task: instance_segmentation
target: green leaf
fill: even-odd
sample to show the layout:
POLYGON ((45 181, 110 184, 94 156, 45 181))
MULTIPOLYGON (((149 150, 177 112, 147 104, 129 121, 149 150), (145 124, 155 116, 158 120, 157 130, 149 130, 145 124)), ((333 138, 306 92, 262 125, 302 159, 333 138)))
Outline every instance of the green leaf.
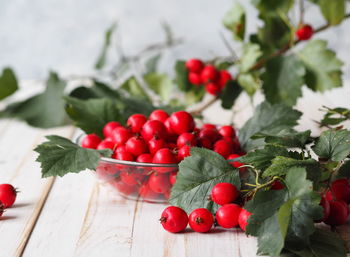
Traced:
POLYGON ((269 102, 274 103, 282 102, 288 105, 293 106, 296 102, 297 98, 302 95, 301 88, 304 83, 305 69, 303 62, 298 59, 297 56, 293 55, 275 57, 275 58, 269 60, 266 65, 266 70, 262 76, 263 84, 263 88, 266 98, 269 102))
POLYGON ((347 257, 347 251, 345 243, 339 236, 338 234, 327 230, 316 229, 314 233, 310 237, 310 245, 305 248, 301 250, 297 250, 292 248, 287 247, 286 249, 291 252, 295 254, 296 256, 305 257, 347 257))
POLYGON ((86 169, 95 170, 101 157, 102 156, 109 157, 112 153, 111 149, 102 150, 98 150, 83 148, 72 142, 68 139, 58 136, 47 136, 48 141, 45 142, 37 146, 34 150, 39 153, 39 155, 36 161, 40 162, 42 171, 42 177, 57 176, 63 176, 68 173, 77 173, 86 169))
POLYGON ((253 96, 255 93, 260 87, 260 80, 256 73, 240 73, 237 79, 240 85, 245 91, 249 96, 253 96))
POLYGON ((46 88, 44 92, 29 98, 23 101, 14 103, 8 106, 4 111, 5 117, 14 117, 26 121, 30 125, 36 127, 44 128, 48 128, 60 126, 68 124, 68 119, 65 113, 64 108, 64 102, 63 98, 64 92, 66 85, 65 81, 61 80, 55 72, 51 72, 48 79, 46 83, 46 88))
POLYGON ((174 89, 174 85, 171 79, 165 74, 153 73, 149 73, 144 76, 144 79, 152 90, 159 95, 163 102, 168 103, 172 95, 174 89))
POLYGON ((233 105, 235 101, 238 97, 242 91, 242 89, 236 80, 231 80, 227 82, 225 87, 220 96, 221 101, 221 106, 225 109, 230 109, 233 105))
POLYGON ((142 88, 140 84, 134 76, 132 76, 123 83, 120 87, 120 89, 122 89, 126 91, 133 97, 145 99, 145 100, 150 101, 150 100, 144 89, 142 88))
POLYGON ((185 61, 177 61, 175 65, 175 69, 176 75, 175 81, 177 85, 180 90, 186 92, 191 90, 192 86, 188 80, 188 72, 185 66, 185 61))
POLYGON ((328 130, 323 132, 319 138, 316 143, 312 148, 315 153, 321 158, 328 160, 335 161, 340 161, 346 158, 350 153, 350 131, 346 130, 328 130))
POLYGON ((349 160, 345 162, 344 163, 340 168, 338 171, 337 178, 349 178, 350 180, 350 162, 349 160))
POLYGON ((84 100, 94 98, 105 98, 103 97, 114 99, 119 99, 121 96, 118 91, 111 88, 111 87, 104 83, 94 80, 92 86, 89 87, 81 86, 73 90, 70 94, 71 97, 73 97, 84 100))
POLYGON ((74 124, 88 134, 93 133, 102 136, 102 130, 105 124, 111 121, 117 121, 123 123, 125 122, 125 118, 120 112, 120 107, 118 106, 118 102, 109 98, 92 99, 86 100, 80 100, 75 98, 69 97, 64 97, 67 103, 66 107, 66 111, 69 116, 74 122, 74 124))
POLYGON ((205 87, 201 86, 198 87, 196 86, 189 91, 185 92, 185 104, 188 105, 192 105, 192 104, 200 102, 203 98, 205 94, 205 87))
POLYGON ((221 182, 226 182, 234 184, 239 190, 240 186, 239 169, 234 168, 220 155, 207 149, 193 147, 191 150, 191 155, 183 160, 180 164, 176 182, 172 190, 170 200, 169 200, 171 204, 181 207, 188 213, 197 208, 207 208, 214 213, 217 207, 218 206, 213 206, 211 202, 207 200, 214 185, 221 182))
POLYGON ((273 0, 252 0, 253 3, 262 14, 274 13, 278 11, 281 11, 287 13, 294 4, 294 0, 281 0, 277 1, 273 0))
POLYGON ((4 68, 0 77, 0 100, 1 100, 11 95, 18 90, 18 85, 16 77, 14 72, 9 68, 4 68))
POLYGON ((339 107, 335 108, 329 108, 324 106, 324 111, 326 112, 321 122, 320 126, 326 126, 333 125, 331 126, 338 125, 345 121, 350 120, 350 110, 348 109, 339 107))
POLYGON ((145 74, 151 73, 155 73, 157 71, 157 67, 161 57, 161 54, 157 54, 153 56, 147 60, 145 64, 146 70, 145 74))
POLYGON ((248 43, 243 46, 242 58, 241 56, 239 68, 241 73, 248 72, 257 61, 260 56, 261 58, 262 53, 258 44, 248 43))
POLYGON ((333 0, 331 1, 327 0, 319 0, 318 3, 320 7, 322 13, 324 17, 330 25, 337 25, 341 23, 345 16, 345 12, 346 8, 345 0, 333 0))
POLYGON ((256 108, 253 115, 244 125, 240 130, 238 135, 241 146, 246 152, 264 144, 263 139, 251 139, 252 136, 258 133, 277 133, 284 129, 288 129, 295 126, 297 122, 301 115, 301 113, 289 107, 282 104, 278 104, 272 105, 267 102, 263 102, 258 106, 256 108))
POLYGON ((234 38, 238 40, 244 41, 246 16, 245 11, 241 4, 237 3, 235 3, 233 7, 225 14, 223 21, 224 26, 233 33, 234 38))
POLYGON ((335 52, 327 48, 327 42, 322 40, 312 40, 298 53, 299 57, 303 61, 306 68, 306 72, 305 81, 307 86, 311 89, 315 91, 323 91, 342 86, 342 81, 341 77, 342 73, 341 69, 343 65, 343 62, 337 58, 335 52))
POLYGON ((95 64, 95 68, 97 69, 101 69, 105 66, 106 62, 107 52, 109 48, 111 43, 111 39, 113 34, 117 27, 117 23, 113 23, 107 30, 105 33, 104 43, 100 54, 95 64))
POLYGON ((261 133, 255 134, 253 138, 265 138, 265 142, 268 143, 286 147, 296 147, 303 148, 310 138, 311 132, 310 130, 305 131, 301 132, 296 132, 295 130, 291 129, 284 129, 277 133, 261 133))

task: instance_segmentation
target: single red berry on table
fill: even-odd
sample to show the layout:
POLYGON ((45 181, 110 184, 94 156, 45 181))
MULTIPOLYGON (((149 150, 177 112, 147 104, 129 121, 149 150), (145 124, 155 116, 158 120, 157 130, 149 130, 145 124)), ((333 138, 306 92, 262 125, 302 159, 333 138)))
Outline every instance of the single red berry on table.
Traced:
POLYGON ((231 75, 228 71, 224 70, 220 70, 219 72, 219 76, 218 83, 221 89, 224 89, 226 84, 229 80, 232 80, 232 76, 231 75))
POLYGON ((169 180, 169 176, 166 174, 156 173, 152 173, 149 178, 148 183, 151 190, 157 193, 163 193, 169 191, 171 187, 171 184, 169 180))
POLYGON ((342 200, 349 204, 350 204, 350 180, 348 179, 337 179, 339 180, 335 180, 331 185, 331 190, 333 194, 336 199, 342 200))
POLYGON ((144 139, 148 141, 152 139, 152 138, 165 139, 167 136, 167 130, 165 126, 161 121, 157 120, 148 120, 144 125, 142 129, 141 134, 144 139))
POLYGON ((306 25, 302 25, 296 32, 296 35, 299 40, 309 40, 312 36, 314 34, 314 30, 313 30, 312 26, 305 24, 306 25))
POLYGON ((159 109, 154 111, 150 114, 149 119, 150 120, 156 120, 160 121, 164 123, 169 117, 169 114, 163 110, 159 109))
POLYGON ((229 183, 224 182, 216 184, 212 189, 211 194, 211 199, 216 203, 220 205, 223 205, 231 203, 237 199, 239 195, 239 191, 237 190, 236 186, 230 183, 229 183))
POLYGON ((214 144, 213 150, 221 155, 225 158, 227 158, 231 153, 232 155, 233 150, 232 148, 232 144, 227 141, 223 139, 219 140, 214 144))
POLYGON ((206 92, 212 95, 216 95, 215 96, 219 95, 222 90, 221 89, 219 85, 213 82, 209 83, 208 82, 205 86, 206 92))
POLYGON ((128 127, 130 127, 132 132, 135 133, 140 133, 144 124, 147 122, 147 117, 145 115, 141 114, 133 114, 128 118, 127 123, 128 127))
POLYGON ((218 77, 218 72, 215 67, 211 65, 206 65, 201 72, 201 79, 203 83, 207 83, 215 81, 218 77))
POLYGON ((200 73, 204 67, 204 65, 202 61, 198 59, 189 59, 186 63, 185 65, 188 71, 191 72, 196 73, 200 73))
POLYGON ((251 215, 251 213, 244 209, 242 209, 239 215, 238 221, 240 228, 244 231, 246 231, 246 227, 248 224, 248 220, 251 215))
POLYGON ((108 149, 114 150, 116 146, 116 143, 113 142, 109 140, 104 139, 106 140, 101 141, 97 147, 97 150, 108 149))
POLYGON ((190 156, 190 148, 192 148, 188 145, 185 145, 181 147, 178 151, 178 157, 179 161, 181 161, 185 158, 189 156, 190 156))
POLYGON ((116 127, 112 132, 111 137, 114 142, 119 146, 120 146, 126 143, 127 140, 133 136, 132 132, 130 130, 123 127, 116 127))
POLYGON ((185 111, 177 111, 179 112, 174 112, 170 117, 170 124, 172 131, 174 131, 177 135, 181 135, 183 133, 188 132, 192 132, 195 127, 195 123, 193 118, 192 115, 185 111))
POLYGON ((214 219, 212 213, 208 210, 204 208, 200 208, 193 210, 189 216, 189 224, 192 230, 196 231, 197 232, 204 233, 209 231, 213 225, 214 219))
POLYGON ((131 153, 135 156, 139 156, 139 155, 147 152, 148 150, 148 145, 146 141, 140 137, 135 136, 137 137, 132 137, 129 139, 128 140, 125 145, 126 146, 126 150, 131 153))
POLYGON ((200 74, 192 72, 191 71, 188 75, 188 80, 191 84, 196 85, 197 85, 197 86, 202 84, 201 78, 200 74))
POLYGON ((342 225, 347 221, 349 214, 349 210, 348 206, 344 201, 340 200, 332 200, 334 201, 329 201, 330 207, 330 212, 328 217, 325 221, 326 224, 333 226, 337 226, 342 225))
POLYGON ((129 153, 131 152, 123 151, 119 151, 121 152, 115 152, 114 158, 119 160, 128 161, 134 161, 134 157, 133 154, 129 153))
POLYGON ((154 138, 150 140, 149 139, 148 144, 149 150, 151 154, 155 154, 158 150, 162 148, 166 148, 167 146, 167 142, 163 139, 162 138, 160 139, 154 138))
POLYGON ((173 185, 177 182, 176 181, 177 172, 174 172, 170 173, 169 178, 169 182, 170 180, 171 185, 173 185))
POLYGON ((144 153, 144 154, 139 155, 136 160, 137 162, 146 163, 152 163, 153 159, 153 155, 148 153, 144 153))
POLYGON ((96 149, 97 147, 100 143, 102 141, 100 137, 95 134, 89 134, 85 136, 82 141, 82 147, 87 148, 96 149))
POLYGON ((103 130, 103 134, 105 138, 107 138, 111 136, 113 130, 117 127, 123 126, 118 122, 114 121, 110 121, 112 122, 108 122, 104 127, 103 130))
POLYGON ((144 177, 142 174, 138 173, 130 172, 126 171, 122 171, 120 174, 121 181, 128 185, 136 185, 141 183, 144 177))
POLYGON ((12 185, 8 184, 0 184, 0 201, 3 205, 6 209, 7 208, 11 207, 14 203, 16 199, 17 195, 17 191, 16 190, 12 185))
POLYGON ((175 233, 183 231, 187 226, 188 222, 188 217, 185 211, 180 208, 173 206, 169 206, 162 212, 161 216, 160 221, 164 229, 170 232, 175 233))
POLYGON ((221 126, 219 130, 219 134, 223 136, 224 137, 229 137, 234 138, 236 135, 235 131, 233 127, 228 125, 224 125, 226 126, 221 126))
POLYGON ((238 225, 238 221, 239 215, 242 209, 239 205, 235 204, 227 204, 222 206, 217 210, 216 215, 216 219, 219 225, 224 228, 232 228, 238 225))
POLYGON ((190 146, 196 146, 197 144, 197 136, 195 134, 187 132, 180 134, 179 137, 177 139, 177 146, 180 148, 185 145, 190 146))

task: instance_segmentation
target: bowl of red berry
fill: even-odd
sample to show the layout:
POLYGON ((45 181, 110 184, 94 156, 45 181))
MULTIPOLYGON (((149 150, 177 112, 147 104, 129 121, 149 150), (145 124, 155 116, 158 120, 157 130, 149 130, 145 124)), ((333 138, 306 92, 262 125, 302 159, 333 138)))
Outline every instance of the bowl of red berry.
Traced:
MULTIPOLYGON (((95 171, 98 178, 105 183, 109 184, 123 196, 129 199, 140 200, 151 202, 165 202, 169 199, 171 187, 175 184, 178 170, 178 163, 190 155, 190 147, 202 147, 210 149, 220 154, 227 159, 235 159, 241 155, 240 145, 235 130, 232 126, 218 126, 211 124, 205 124, 199 127, 190 113, 183 111, 174 112, 170 115, 163 110, 154 110, 148 118, 142 114, 131 115, 124 126, 118 122, 112 121, 106 124, 103 129, 103 139, 95 134, 85 135, 81 141, 81 147, 97 149, 110 149, 114 152, 110 158, 102 157, 95 171)), ((236 161, 231 164, 237 166, 242 165, 236 161)))

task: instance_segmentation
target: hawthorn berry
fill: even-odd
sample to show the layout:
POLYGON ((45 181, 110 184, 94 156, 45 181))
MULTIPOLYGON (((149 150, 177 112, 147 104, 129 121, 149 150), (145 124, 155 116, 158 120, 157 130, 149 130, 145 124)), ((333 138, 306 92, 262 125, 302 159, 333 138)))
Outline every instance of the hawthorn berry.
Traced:
POLYGON ((212 149, 213 145, 212 141, 209 138, 205 137, 200 137, 198 140, 198 144, 201 148, 202 147, 209 149, 212 149))
POLYGON ((169 114, 163 110, 159 109, 158 109, 154 111, 150 114, 149 119, 150 120, 156 120, 160 121, 164 123, 169 117, 169 114))
POLYGON ((331 200, 333 201, 329 201, 330 208, 330 212, 328 217, 324 222, 327 224, 331 226, 337 226, 342 225, 346 222, 349 215, 349 210, 348 206, 344 201, 340 200, 331 200))
POLYGON ((212 143, 216 142, 217 140, 221 139, 221 136, 216 129, 204 128, 202 129, 201 129, 198 136, 200 137, 198 138, 206 138, 210 139, 212 143))
POLYGON ((133 136, 132 132, 130 130, 123 127, 116 127, 112 132, 111 137, 114 142, 119 146, 120 146, 126 143, 127 140, 133 136))
POLYGON ((135 185, 129 185, 124 183, 120 181, 113 181, 111 185, 121 193, 127 196, 132 194, 136 192, 137 190, 137 186, 135 185))
POLYGON ((214 220, 212 213, 208 210, 204 208, 199 208, 194 210, 193 210, 189 216, 189 224, 192 230, 202 233, 208 232, 211 228, 213 226, 214 220))
POLYGON ((12 206, 13 205, 15 201, 17 196, 17 192, 15 188, 12 185, 8 184, 0 184, 0 203, 2 203, 4 207, 4 208, 8 208, 12 206))
POLYGON ((130 116, 127 121, 127 125, 130 127, 132 132, 135 133, 140 133, 144 124, 147 122, 147 117, 145 115, 141 114, 134 114, 130 116))
POLYGON ((148 141, 152 139, 152 138, 165 139, 167 136, 167 130, 165 126, 161 121, 157 120, 150 120, 146 122, 142 128, 141 134, 144 139, 148 141))
POLYGON ((188 132, 192 132, 195 127, 195 123, 193 118, 192 115, 185 111, 177 111, 179 112, 175 112, 170 116, 170 120, 169 120, 172 131, 174 131, 177 135, 181 135, 183 133, 188 132))
POLYGON ((153 155, 148 153, 144 153, 144 154, 139 155, 136 160, 137 162, 146 163, 152 163, 153 159, 153 155))
POLYGON ((181 161, 185 158, 189 156, 190 156, 190 148, 192 148, 188 145, 186 145, 182 146, 178 151, 178 155, 177 156, 179 161, 181 161))
POLYGON ((108 149, 114 150, 116 146, 116 145, 117 144, 112 141, 105 139, 106 140, 102 140, 99 144, 98 143, 97 150, 108 149))
POLYGON ((95 134, 89 134, 85 136, 82 141, 82 147, 87 148, 96 149, 97 147, 100 143, 102 141, 100 137, 95 134))
POLYGON ((223 139, 219 140, 214 144, 213 150, 221 155, 225 158, 227 158, 233 152, 232 149, 232 144, 229 142, 223 139))
POLYGON ((197 86, 202 84, 201 78, 200 74, 194 73, 195 72, 190 72, 188 75, 188 79, 191 84, 196 85, 197 85, 197 86))
POLYGON ((338 179, 333 182, 331 186, 331 190, 333 194, 336 199, 342 200, 349 204, 350 204, 350 180, 348 179, 338 179))
POLYGON ((160 221, 164 229, 168 231, 168 232, 175 233, 182 231, 187 227, 188 221, 188 217, 185 211, 178 207, 173 206, 169 206, 162 212, 161 216, 160 221))
POLYGON ((304 25, 303 25, 296 31, 296 35, 299 40, 309 40, 312 36, 314 33, 313 27, 307 24, 304 25))
POLYGON ((223 205, 231 203, 237 199, 239 195, 239 191, 237 190, 236 186, 230 183, 229 183, 224 182, 216 184, 212 189, 211 194, 211 199, 216 203, 220 205, 223 205))
POLYGON ((213 82, 209 83, 208 82, 205 86, 206 92, 212 95, 215 95, 216 96, 220 94, 221 90, 220 86, 217 84, 213 82))
POLYGON ((246 227, 248 224, 248 220, 251 215, 251 213, 244 209, 242 209, 239 215, 238 222, 238 223, 240 227, 243 231, 246 231, 246 227))
POLYGON ((142 174, 138 173, 131 172, 127 171, 122 171, 120 174, 121 181, 128 185, 135 185, 140 184, 144 176, 142 174))
POLYGON ((148 144, 149 150, 151 154, 155 154, 158 150, 162 148, 166 148, 167 146, 167 142, 163 139, 152 138, 152 139, 148 141, 148 144))
POLYGON ((231 75, 228 71, 224 70, 220 70, 219 72, 219 76, 218 83, 221 89, 224 89, 226 85, 226 83, 230 80, 232 80, 232 76, 231 75))
POLYGON ((202 128, 203 129, 210 129, 215 130, 218 128, 213 124, 207 123, 203 125, 202 128))
POLYGON ((173 130, 172 129, 170 122, 170 116, 164 123, 164 125, 166 128, 167 129, 168 137, 172 137, 177 138, 177 136, 173 130))
MULTIPOLYGON (((240 169, 241 173, 242 172, 246 170, 246 167, 241 168, 240 167, 244 165, 245 165, 245 164, 238 161, 233 161, 229 163, 232 164, 230 165, 236 168, 240 168, 240 169)), ((241 157, 241 155, 237 154, 230 154, 227 158, 227 160, 235 159, 241 157)))
POLYGON ((166 148, 161 148, 163 149, 160 149, 154 154, 153 159, 153 163, 166 164, 176 163, 177 162, 176 157, 172 151, 170 149, 166 148))
POLYGON ((203 62, 201 60, 197 59, 189 59, 186 63, 185 65, 189 72, 192 73, 199 73, 203 70, 204 66, 203 62))
POLYGON ((166 174, 156 173, 152 173, 149 178, 148 183, 149 186, 151 190, 157 193, 164 193, 170 190, 171 186, 171 184, 169 180, 169 176, 166 174))
POLYGON ((151 190, 148 184, 149 183, 146 183, 142 185, 141 186, 139 189, 139 196, 144 199, 154 199, 158 198, 159 194, 151 190))
POLYGON ((118 151, 120 152, 115 152, 115 156, 114 154, 115 159, 126 161, 134 161, 134 155, 127 151, 118 151))
POLYGON ((272 184, 270 188, 272 190, 281 190, 285 188, 284 184, 278 180, 275 180, 272 184))
POLYGON ((169 182, 170 180, 171 185, 173 185, 177 182, 176 181, 177 172, 174 172, 170 173, 169 178, 169 182))
POLYGON ((211 65, 206 65, 201 72, 201 79, 203 83, 207 83, 212 82, 216 80, 218 76, 218 72, 215 67, 211 65))
POLYGON ((239 215, 242 209, 239 205, 235 204, 227 204, 222 206, 217 210, 216 215, 216 220, 221 227, 226 228, 232 228, 238 225, 238 221, 239 215))
POLYGON ((147 152, 148 150, 148 146, 146 141, 140 137, 136 136, 137 137, 132 137, 129 139, 128 140, 125 145, 126 146, 126 150, 135 156, 139 156, 139 155, 147 152))
POLYGON ((105 138, 107 138, 111 136, 113 130, 117 127, 123 126, 118 122, 114 121, 110 121, 112 122, 108 122, 103 128, 103 134, 105 138))
POLYGON ((225 126, 221 126, 219 130, 219 134, 223 136, 224 137, 234 138, 236 135, 234 128, 231 126, 227 125, 225 126))
POLYGON ((179 137, 177 139, 177 145, 180 149, 183 146, 187 145, 188 146, 196 146, 197 144, 197 136, 195 134, 187 132, 180 134, 179 137))

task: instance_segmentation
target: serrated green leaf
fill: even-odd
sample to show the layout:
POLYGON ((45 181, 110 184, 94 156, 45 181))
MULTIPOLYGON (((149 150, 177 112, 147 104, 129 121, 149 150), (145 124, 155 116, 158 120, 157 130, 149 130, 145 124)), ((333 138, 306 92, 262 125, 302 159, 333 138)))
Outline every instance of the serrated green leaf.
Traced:
POLYGON ((258 133, 277 133, 284 129, 288 129, 295 126, 297 122, 301 115, 301 113, 289 107, 282 104, 278 104, 272 105, 267 102, 263 102, 263 103, 256 107, 253 115, 245 124, 240 130, 238 135, 241 146, 246 152, 260 146, 264 145, 264 139, 251 139, 252 136, 258 133))
POLYGON ((341 69, 343 65, 343 62, 337 58, 335 52, 327 48, 327 42, 323 40, 312 40, 298 53, 299 57, 303 61, 306 68, 306 72, 305 81, 307 86, 311 89, 315 91, 323 91, 342 86, 342 78, 341 80, 342 73, 341 69))
POLYGON ((106 62, 107 53, 111 43, 112 36, 117 27, 117 23, 113 23, 107 30, 105 33, 104 42, 102 49, 98 58, 95 64, 95 68, 97 69, 101 69, 105 66, 106 62))
POLYGON ((350 153, 350 131, 346 130, 328 130, 323 132, 319 138, 316 143, 312 148, 315 153, 321 158, 328 160, 336 161, 340 161, 346 158, 350 153))
POLYGON ((74 89, 70 94, 71 97, 73 97, 84 100, 94 98, 102 98, 104 97, 114 99, 119 99, 121 96, 118 91, 112 88, 106 84, 96 80, 94 80, 92 86, 88 87, 82 86, 79 87, 74 89))
POLYGON ((46 88, 44 92, 36 95, 27 99, 23 101, 14 103, 9 105, 3 112, 5 117, 12 117, 20 119, 26 121, 30 125, 35 127, 44 128, 48 128, 60 126, 64 125, 69 123, 68 118, 65 113, 64 108, 64 102, 63 98, 64 92, 66 85, 65 81, 61 80, 55 72, 51 72, 48 79, 46 83, 46 88))
POLYGON ((98 150, 83 148, 72 142, 68 139, 58 136, 47 136, 48 141, 45 142, 37 146, 34 150, 39 153, 39 155, 36 161, 40 162, 42 171, 42 177, 57 176, 63 176, 68 173, 77 173, 86 169, 94 170, 97 166, 101 156, 109 157, 112 153, 111 149, 98 150))
POLYGON ((318 3, 320 7, 322 13, 324 17, 330 25, 337 25, 341 23, 345 16, 345 12, 346 8, 345 0, 333 0, 331 1, 327 0, 319 0, 318 3))
POLYGON ((165 74, 153 73, 149 73, 144 76, 144 79, 152 90, 159 95, 163 102, 167 103, 170 100, 172 93, 174 89, 174 85, 171 79, 165 74))
POLYGON ((240 5, 237 1, 232 8, 225 14, 223 21, 224 26, 229 30, 231 31, 235 39, 244 41, 245 30, 245 26, 246 18, 245 11, 241 4, 240 5))
POLYGON ((18 84, 15 73, 14 73, 12 69, 8 68, 4 68, 0 77, 0 100, 1 100, 11 95, 15 92, 16 92, 18 88, 18 84))
POLYGON ((253 138, 264 138, 266 143, 268 143, 286 147, 296 147, 303 148, 310 138, 311 132, 310 130, 305 131, 301 132, 296 132, 295 130, 291 129, 284 129, 277 133, 261 133, 255 134, 253 138))
POLYGON ((218 206, 213 206, 208 197, 214 185, 221 182, 226 182, 234 184, 239 190, 240 186, 239 169, 234 168, 220 155, 207 149, 193 147, 191 150, 191 155, 182 161, 179 166, 179 172, 177 176, 176 182, 171 191, 170 203, 184 209, 188 213, 197 208, 207 208, 214 213, 217 207, 218 206))
POLYGON ((242 91, 242 89, 236 80, 231 80, 227 82, 225 87, 220 96, 221 102, 221 106, 225 109, 230 109, 233 105, 235 101, 238 97, 242 91))
POLYGON ((240 73, 237 79, 238 81, 238 82, 245 91, 249 96, 253 96, 255 93, 260 87, 260 79, 255 74, 251 73, 240 73))
POLYGON ((148 96, 145 91, 137 80, 134 76, 132 76, 123 83, 120 87, 120 89, 122 89, 129 93, 130 95, 131 96, 137 98, 141 98, 145 100, 150 101, 149 97, 148 96))
POLYGON ((293 55, 282 56, 276 57, 268 61, 266 65, 266 70, 262 76, 263 84, 263 88, 266 98, 269 102, 274 103, 282 102, 291 106, 293 106, 296 102, 297 98, 301 96, 302 94, 301 88, 304 83, 304 78, 306 71, 303 63, 297 56, 293 55))
POLYGON ((176 75, 175 81, 177 85, 180 90, 186 92, 191 90, 192 86, 188 80, 188 72, 185 66, 185 61, 177 61, 175 65, 175 69, 176 75))
POLYGON ((251 68, 257 61, 260 56, 261 58, 262 53, 258 44, 248 43, 243 46, 242 58, 241 56, 239 68, 241 73, 243 73, 248 72, 251 68))
POLYGON ((324 107, 324 111, 326 112, 323 118, 320 123, 320 126, 338 125, 343 122, 347 120, 350 120, 350 110, 342 107, 332 108, 324 107))

